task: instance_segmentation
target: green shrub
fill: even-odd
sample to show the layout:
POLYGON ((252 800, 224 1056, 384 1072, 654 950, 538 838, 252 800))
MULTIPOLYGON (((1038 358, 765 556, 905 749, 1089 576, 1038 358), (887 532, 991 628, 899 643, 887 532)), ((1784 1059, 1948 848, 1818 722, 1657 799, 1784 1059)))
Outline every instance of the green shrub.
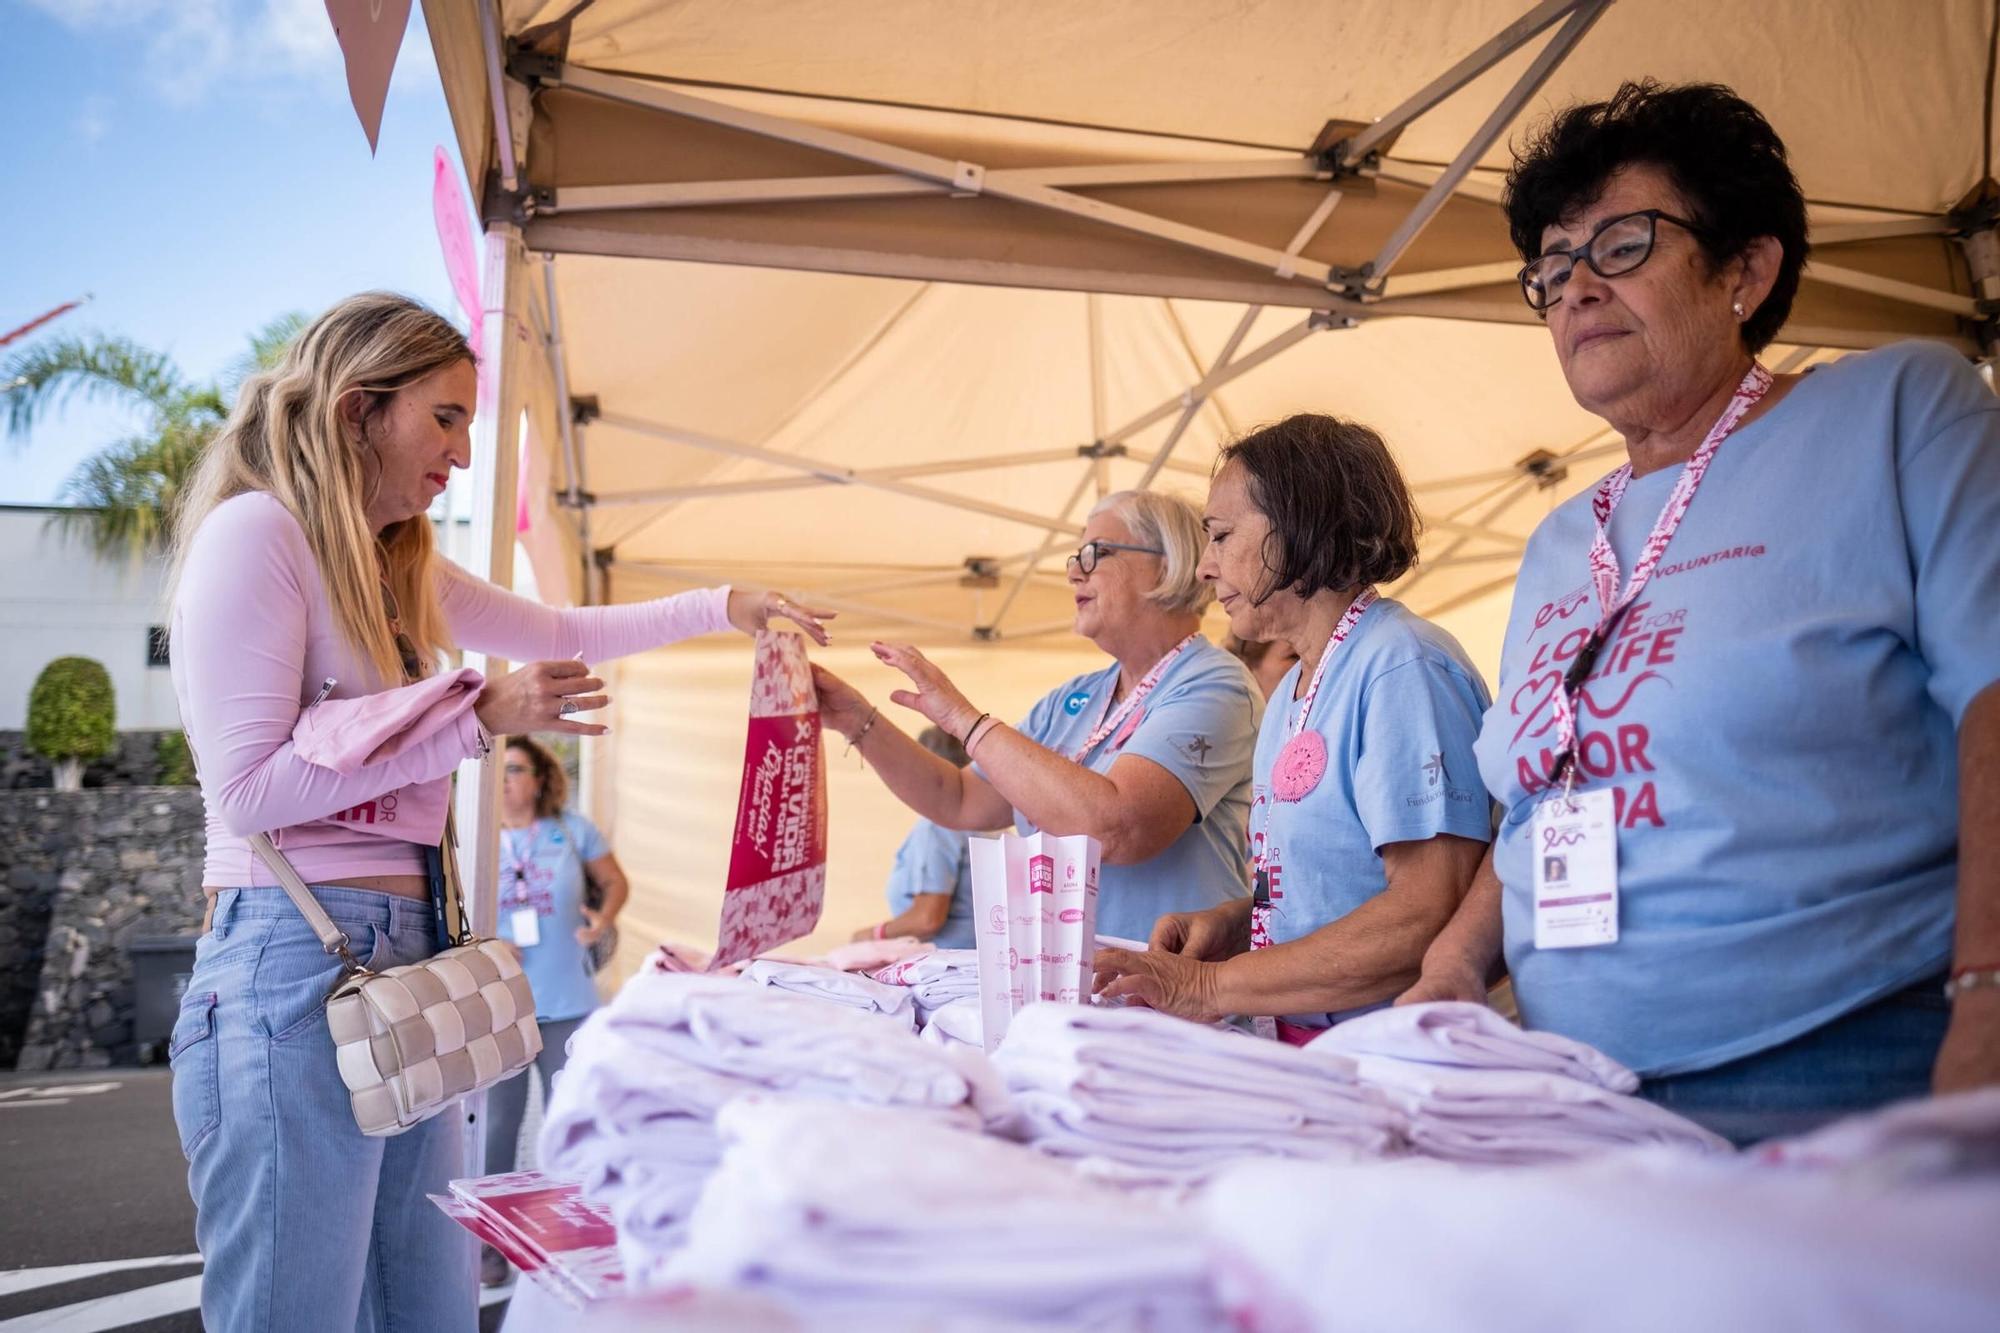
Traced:
POLYGON ((184 732, 170 731, 161 734, 156 744, 156 756, 158 764, 158 784, 165 786, 196 786, 197 780, 191 751, 184 732))
POLYGON ((39 675, 30 691, 26 736, 28 748, 54 762, 58 789, 73 789, 80 784, 82 765, 111 751, 115 744, 115 693, 108 673, 99 662, 82 657, 66 657, 50 662, 39 675))

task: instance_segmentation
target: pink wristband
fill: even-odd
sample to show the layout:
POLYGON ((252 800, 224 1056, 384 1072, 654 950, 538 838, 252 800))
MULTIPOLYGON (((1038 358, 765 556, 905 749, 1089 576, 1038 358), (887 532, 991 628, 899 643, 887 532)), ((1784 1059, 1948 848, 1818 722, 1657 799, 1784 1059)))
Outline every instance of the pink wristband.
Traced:
POLYGON ((887 922, 883 922, 877 924, 872 931, 872 938, 877 941, 884 940, 887 922))

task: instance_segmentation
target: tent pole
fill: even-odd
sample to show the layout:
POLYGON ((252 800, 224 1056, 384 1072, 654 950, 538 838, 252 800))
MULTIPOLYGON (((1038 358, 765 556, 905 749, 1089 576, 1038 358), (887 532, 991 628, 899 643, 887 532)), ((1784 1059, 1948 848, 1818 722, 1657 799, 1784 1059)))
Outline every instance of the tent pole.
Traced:
POLYGON ((836 484, 857 485, 979 513, 1036 528, 1081 531, 1073 524, 967 496, 867 473, 701 433, 605 413, 598 418, 602 425, 691 447, 762 462, 820 477, 836 484))
POLYGON ((1979 303, 1972 297, 1930 288, 1921 285, 1878 276, 1854 269, 1828 264, 1815 259, 1809 261, 1806 272, 1814 281, 1884 297, 1896 301, 1972 319, 1979 318, 1979 303))
MULTIPOLYGON (((1438 555, 1428 560, 1394 589, 1395 596, 1401 599, 1438 567, 1447 561, 1474 538, 1467 535, 1456 536, 1438 555)), ((1475 525, 1484 528, 1525 495, 1536 482, 1534 477, 1525 477, 1520 481, 1504 487, 1494 502, 1474 521, 1475 525)))
MULTIPOLYGON (((689 208, 954 194, 952 185, 902 174, 853 174, 843 175, 559 187, 538 210, 549 214, 667 208, 689 208)), ((1010 168, 987 172, 987 182, 1065 188, 1309 178, 1324 173, 1312 157, 1298 156, 1239 162, 1099 164, 1044 168, 1010 168)))
MULTIPOLYGON (((691 501, 797 490, 848 483, 849 479, 815 475, 749 478, 733 481, 702 483, 634 492, 619 492, 595 497, 593 503, 599 506, 613 506, 691 501)), ((1034 451, 868 469, 853 470, 852 478, 891 480, 1071 461, 1077 456, 1074 448, 1034 451)))
MULTIPOLYGON (((511 324, 527 293, 519 229, 510 224, 497 223, 486 231, 482 294, 484 346, 494 350, 474 417, 472 451, 471 573, 503 588, 512 586, 522 375, 511 324)), ((458 860, 474 934, 491 937, 497 923, 496 876, 488 871, 498 858, 501 763, 490 755, 461 763, 453 795, 459 841, 458 860)), ((461 1114, 468 1163, 483 1162, 484 1094, 466 1099, 461 1114)), ((463 663, 490 676, 506 671, 506 661, 467 651, 463 663)))
MULTIPOLYGON (((477 0, 482 44, 494 124, 496 164, 502 187, 511 193, 519 188, 519 171, 508 109, 499 15, 496 11, 501 0, 477 0)), ((473 183, 475 199, 479 191, 479 181, 473 183)))
POLYGON ((1354 138, 1337 145, 1341 164, 1358 163, 1393 135, 1504 59, 1520 46, 1577 8, 1584 0, 1545 0, 1436 78, 1354 138))
POLYGON ((1458 186, 1539 89, 1599 19, 1612 0, 1582 0, 1452 162, 1386 242, 1374 260, 1360 268, 1358 278, 1378 285, 1447 201, 1458 186))
MULTIPOLYGON (((1219 384, 1218 375, 1231 365, 1232 359, 1262 311, 1263 306, 1248 306, 1218 356, 1201 378, 1200 387, 1185 397, 1180 416, 1153 458, 1147 465, 1135 489, 1148 490, 1177 446, 1188 427, 1219 384)), ((1168 313, 1171 321, 1173 314, 1169 306, 1168 313)))
MULTIPOLYGON (((988 171, 979 164, 946 158, 689 95, 664 86, 566 64, 544 81, 596 96, 719 125, 861 161, 943 187, 956 195, 988 194, 1249 263, 1273 272, 1285 271, 1287 256, 1267 246, 1073 193, 1030 177, 988 171)), ((1292 257, 1289 269, 1319 284, 1328 284, 1333 276, 1329 265, 1292 257)), ((1601 6, 1609 0, 1584 0, 1601 6)))
POLYGON ((1172 415, 1197 395, 1204 396, 1257 367, 1323 328, 1344 327, 1345 316, 1331 316, 1315 313, 1306 320, 1275 336, 1251 352, 1212 372, 1187 389, 1107 434, 1102 442, 1108 445, 1122 443, 1172 415))
POLYGON ((585 461, 576 441, 576 413, 571 400, 552 255, 540 260, 548 325, 545 352, 555 386, 567 485, 563 506, 573 513, 579 552, 582 602, 590 605, 593 593, 590 503, 586 497, 585 461))
MULTIPOLYGON (((984 631, 984 637, 993 637, 1020 594, 1033 579, 1040 564, 1061 540, 1062 532, 1051 528, 1027 561, 994 614, 983 627, 975 627, 975 632, 984 631)), ((1082 496, 1104 464, 1104 459, 1098 457, 1086 468, 1059 512, 1062 519, 1068 520, 1082 496)))

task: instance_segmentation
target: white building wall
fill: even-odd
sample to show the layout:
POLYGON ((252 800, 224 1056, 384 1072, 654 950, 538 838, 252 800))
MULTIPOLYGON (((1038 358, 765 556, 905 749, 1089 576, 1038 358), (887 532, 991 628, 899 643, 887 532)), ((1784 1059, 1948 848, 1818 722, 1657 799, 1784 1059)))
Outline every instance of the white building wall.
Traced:
POLYGON ((117 726, 122 730, 177 728, 180 722, 167 667, 148 667, 148 628, 161 624, 161 560, 107 560, 96 555, 80 537, 70 537, 50 521, 55 511, 32 506, 0 506, 0 731, 24 728, 29 692, 36 677, 51 660, 72 655, 92 658, 106 666, 116 690, 117 726))
MULTIPOLYGON (((85 656, 104 664, 115 686, 119 730, 171 729, 180 725, 168 667, 148 667, 148 630, 163 625, 164 557, 106 559, 96 555, 84 539, 67 535, 51 521, 58 511, 42 506, 0 505, 0 730, 24 729, 29 690, 44 666, 60 656, 85 656)), ((439 532, 439 541, 449 554, 462 558, 464 519, 439 532), (446 536, 453 528, 460 530, 455 546, 446 536)), ((532 572, 517 548, 516 589, 534 597, 532 572)))

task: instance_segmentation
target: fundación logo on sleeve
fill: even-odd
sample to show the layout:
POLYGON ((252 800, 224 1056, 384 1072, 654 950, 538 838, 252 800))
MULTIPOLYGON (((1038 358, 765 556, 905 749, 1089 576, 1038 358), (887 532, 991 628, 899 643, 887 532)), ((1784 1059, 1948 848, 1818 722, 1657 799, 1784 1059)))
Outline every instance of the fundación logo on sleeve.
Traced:
POLYGON ((1064 702, 1063 707, 1066 714, 1073 717, 1079 715, 1090 699, 1089 693, 1085 691, 1075 691, 1068 695, 1064 702))

